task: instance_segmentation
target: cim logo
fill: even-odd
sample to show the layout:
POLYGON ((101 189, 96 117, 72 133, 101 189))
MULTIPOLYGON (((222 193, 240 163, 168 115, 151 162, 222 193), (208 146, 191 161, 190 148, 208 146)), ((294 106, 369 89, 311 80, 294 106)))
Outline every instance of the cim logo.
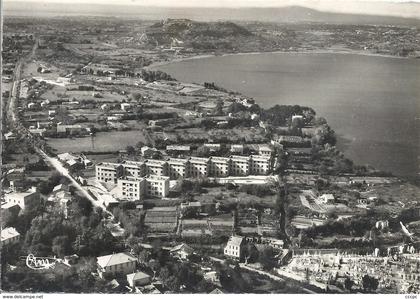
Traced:
POLYGON ((55 257, 54 258, 46 257, 36 257, 32 254, 29 254, 26 258, 26 264, 30 269, 37 270, 52 269, 54 268, 57 261, 55 257))

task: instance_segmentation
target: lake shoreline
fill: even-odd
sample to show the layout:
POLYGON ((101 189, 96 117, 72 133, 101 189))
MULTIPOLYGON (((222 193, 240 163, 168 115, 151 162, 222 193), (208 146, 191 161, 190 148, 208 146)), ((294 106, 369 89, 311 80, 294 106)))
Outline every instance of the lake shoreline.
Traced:
POLYGON ((168 61, 163 61, 155 62, 144 68, 148 69, 152 69, 170 64, 175 63, 192 60, 209 58, 216 57, 224 57, 233 56, 250 55, 273 54, 294 54, 298 55, 303 54, 312 54, 316 55, 329 54, 355 55, 366 56, 381 57, 385 58, 404 59, 416 59, 416 57, 404 57, 384 54, 374 53, 366 51, 358 51, 346 49, 327 49, 323 50, 315 50, 293 51, 284 51, 280 50, 278 51, 274 51, 240 52, 236 53, 214 54, 206 54, 194 55, 189 57, 175 58, 168 61))

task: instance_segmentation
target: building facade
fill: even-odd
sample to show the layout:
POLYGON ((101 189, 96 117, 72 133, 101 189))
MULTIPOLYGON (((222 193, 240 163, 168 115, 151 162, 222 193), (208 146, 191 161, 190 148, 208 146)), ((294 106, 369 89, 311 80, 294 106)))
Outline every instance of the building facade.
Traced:
POLYGON ((230 158, 222 157, 211 157, 210 162, 210 175, 216 177, 224 177, 229 176, 230 172, 230 168, 231 162, 230 158))
POLYGON ((98 181, 105 182, 111 182, 116 183, 118 178, 122 176, 123 174, 123 167, 121 164, 111 163, 100 163, 96 165, 96 178, 98 181))
POLYGON ((168 164, 168 174, 171 179, 186 178, 188 175, 188 168, 189 170, 188 164, 189 164, 188 160, 184 159, 176 159, 172 158, 167 162, 168 164))
POLYGON ((188 176, 193 178, 206 177, 209 175, 209 158, 191 157, 189 161, 189 169, 188 176))
POLYGON ((231 156, 231 169, 230 174, 234 176, 246 176, 250 174, 250 158, 246 156, 231 156))

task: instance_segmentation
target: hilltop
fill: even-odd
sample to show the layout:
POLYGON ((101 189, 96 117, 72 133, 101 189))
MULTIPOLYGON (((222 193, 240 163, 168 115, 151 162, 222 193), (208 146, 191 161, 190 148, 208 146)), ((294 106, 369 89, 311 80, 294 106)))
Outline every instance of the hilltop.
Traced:
POLYGON ((167 19, 156 23, 148 27, 145 33, 148 43, 152 45, 167 46, 181 46, 196 49, 217 50, 221 49, 228 50, 235 50, 248 44, 258 43, 261 44, 269 44, 269 41, 241 26, 232 22, 222 21, 224 22, 199 22, 188 19, 167 19))

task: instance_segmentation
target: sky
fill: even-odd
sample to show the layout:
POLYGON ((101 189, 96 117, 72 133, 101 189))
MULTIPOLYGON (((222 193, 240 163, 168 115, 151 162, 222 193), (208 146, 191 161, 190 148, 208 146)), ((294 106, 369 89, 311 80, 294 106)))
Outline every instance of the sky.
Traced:
POLYGON ((5 3, 29 2, 36 3, 70 3, 75 4, 79 3, 102 4, 127 5, 162 7, 225 7, 229 8, 250 7, 272 7, 295 6, 301 6, 327 12, 365 14, 384 15, 391 15, 405 17, 415 17, 420 18, 420 0, 4 0, 5 3))
POLYGON ((47 2, 60 3, 66 2, 77 3, 113 4, 124 5, 162 6, 167 7, 199 7, 203 6, 226 7, 271 7, 280 6, 301 5, 306 4, 311 5, 326 6, 360 5, 361 6, 367 3, 400 3, 415 2, 420 3, 420 0, 209 0, 205 1, 199 0, 5 0, 5 2, 34 2, 43 3, 47 2))

